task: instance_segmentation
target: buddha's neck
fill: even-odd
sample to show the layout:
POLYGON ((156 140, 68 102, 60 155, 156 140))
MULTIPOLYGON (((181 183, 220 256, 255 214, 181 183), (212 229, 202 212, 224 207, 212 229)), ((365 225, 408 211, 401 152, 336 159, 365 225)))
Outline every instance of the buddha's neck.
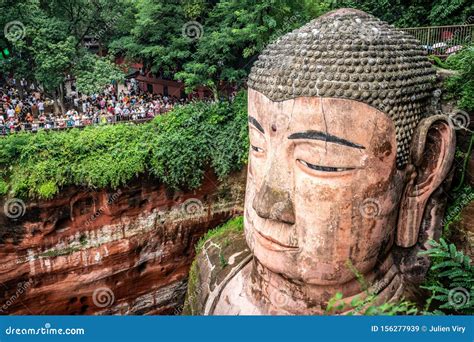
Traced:
POLYGON ((390 254, 381 265, 375 269, 363 275, 364 282, 369 285, 368 289, 364 289, 361 281, 355 278, 343 284, 325 285, 318 285, 295 282, 271 271, 254 258, 246 291, 251 300, 255 304, 264 309, 263 314, 296 314, 300 315, 311 314, 324 314, 329 300, 338 292, 342 294, 342 300, 337 304, 346 303, 344 309, 330 313, 341 313, 353 309, 350 304, 355 295, 362 301, 369 295, 377 295, 370 304, 377 305, 400 296, 402 291, 402 280, 397 268, 390 254))

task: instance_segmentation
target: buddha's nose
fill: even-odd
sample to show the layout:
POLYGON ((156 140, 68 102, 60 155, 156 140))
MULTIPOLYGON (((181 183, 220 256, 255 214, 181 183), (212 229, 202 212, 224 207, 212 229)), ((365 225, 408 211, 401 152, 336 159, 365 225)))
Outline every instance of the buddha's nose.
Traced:
POLYGON ((252 205, 255 211, 260 217, 284 222, 288 224, 295 224, 295 218, 294 207, 289 192, 280 188, 271 186, 264 182, 254 199, 252 205))

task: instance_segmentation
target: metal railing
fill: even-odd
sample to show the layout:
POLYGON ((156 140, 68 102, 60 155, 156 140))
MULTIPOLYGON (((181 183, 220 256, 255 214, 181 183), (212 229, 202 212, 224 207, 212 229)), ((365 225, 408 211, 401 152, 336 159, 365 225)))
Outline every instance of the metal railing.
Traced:
POLYGON ((466 24, 464 25, 436 26, 428 27, 402 28, 402 30, 412 35, 417 39, 418 39, 428 52, 430 54, 441 56, 447 56, 459 50, 463 47, 472 43, 473 44, 474 24, 466 24))

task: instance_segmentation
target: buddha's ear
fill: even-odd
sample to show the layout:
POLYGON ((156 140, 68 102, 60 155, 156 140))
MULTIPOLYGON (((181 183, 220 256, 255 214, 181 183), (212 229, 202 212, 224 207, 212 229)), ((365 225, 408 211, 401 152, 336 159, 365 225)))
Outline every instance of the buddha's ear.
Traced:
POLYGON ((411 247, 417 244, 420 227, 427 202, 432 194, 446 178, 451 168, 455 151, 455 132, 447 117, 443 115, 435 115, 422 120, 419 124, 413 136, 410 153, 411 161, 411 165, 407 171, 409 179, 404 191, 399 212, 396 244, 401 247, 411 247))

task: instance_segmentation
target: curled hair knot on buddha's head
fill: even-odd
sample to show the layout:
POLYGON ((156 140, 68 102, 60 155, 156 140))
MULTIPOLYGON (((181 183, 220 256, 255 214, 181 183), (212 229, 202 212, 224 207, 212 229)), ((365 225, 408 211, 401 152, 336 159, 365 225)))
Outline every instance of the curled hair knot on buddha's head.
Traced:
POLYGON ((322 97, 351 99, 365 103, 379 109, 392 119, 396 128, 397 148, 397 168, 403 168, 408 162, 411 139, 414 131, 420 120, 426 115, 436 77, 433 69, 420 42, 410 35, 364 12, 351 9, 340 9, 328 13, 281 37, 275 42, 267 46, 254 65, 249 76, 248 86, 264 95, 273 101, 282 101, 299 97, 322 97))

